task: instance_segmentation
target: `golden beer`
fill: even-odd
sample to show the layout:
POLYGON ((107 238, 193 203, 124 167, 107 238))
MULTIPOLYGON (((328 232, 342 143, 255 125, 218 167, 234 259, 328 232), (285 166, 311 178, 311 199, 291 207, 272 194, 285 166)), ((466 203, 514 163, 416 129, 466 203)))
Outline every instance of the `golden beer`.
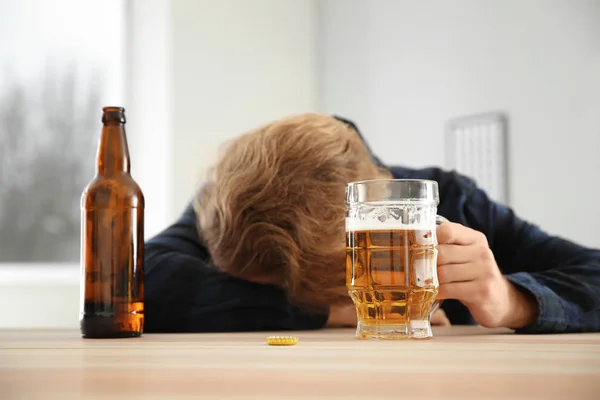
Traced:
POLYGON ((423 339, 432 337, 430 318, 432 312, 438 305, 435 299, 438 293, 437 260, 436 215, 438 200, 437 183, 430 181, 408 180, 375 180, 347 184, 346 248, 346 282, 349 294, 355 304, 358 322, 357 338, 399 339, 410 338, 423 339))
POLYGON ((400 329, 400 336, 408 336, 410 327, 417 330, 427 328, 430 313, 437 294, 438 284, 435 273, 437 254, 437 248, 431 239, 433 234, 431 230, 362 230, 347 233, 346 246, 347 287, 356 307, 359 323, 365 327, 374 326, 400 329))

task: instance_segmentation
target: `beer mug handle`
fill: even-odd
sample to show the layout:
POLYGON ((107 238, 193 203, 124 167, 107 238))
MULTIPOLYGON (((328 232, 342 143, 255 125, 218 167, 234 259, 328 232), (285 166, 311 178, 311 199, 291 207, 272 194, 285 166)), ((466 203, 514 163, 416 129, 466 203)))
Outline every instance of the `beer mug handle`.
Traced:
MULTIPOLYGON (((432 315, 437 311, 441 304, 442 304, 443 300, 435 300, 433 304, 432 308, 430 312, 430 315, 432 315)), ((440 225, 445 222, 449 222, 449 220, 442 216, 438 215, 436 215, 436 227, 440 225)))

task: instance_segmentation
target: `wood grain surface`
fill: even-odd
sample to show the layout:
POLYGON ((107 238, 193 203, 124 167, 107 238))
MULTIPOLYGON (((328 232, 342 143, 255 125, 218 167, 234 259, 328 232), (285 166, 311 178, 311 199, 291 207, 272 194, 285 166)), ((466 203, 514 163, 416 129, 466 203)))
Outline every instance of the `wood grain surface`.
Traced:
POLYGON ((450 327, 434 329, 434 339, 422 341, 362 341, 355 338, 351 329, 313 331, 292 333, 301 339, 294 347, 274 347, 266 345, 265 338, 278 333, 200 334, 148 334, 136 339, 93 340, 80 338, 78 331, 0 330, 0 399, 243 399, 305 399, 309 398, 372 399, 600 399, 600 334, 534 335, 516 335, 507 330, 491 330, 478 327, 450 327))

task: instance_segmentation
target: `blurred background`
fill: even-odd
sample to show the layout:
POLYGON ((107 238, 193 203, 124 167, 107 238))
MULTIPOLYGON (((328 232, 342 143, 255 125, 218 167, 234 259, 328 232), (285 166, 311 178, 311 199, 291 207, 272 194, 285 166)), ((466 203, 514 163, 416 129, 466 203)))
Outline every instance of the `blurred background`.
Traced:
POLYGON ((77 327, 79 304, 79 203, 82 190, 92 176, 102 106, 119 105, 127 108, 127 129, 133 174, 146 196, 146 233, 149 238, 171 223, 183 210, 224 141, 268 121, 294 113, 313 111, 341 115, 356 122, 374 151, 387 163, 414 167, 435 166, 454 168, 474 178, 493 198, 514 208, 517 214, 548 231, 589 246, 599 247, 600 199, 600 0, 457 0, 453 1, 361 0, 0 0, 0 327, 77 327))

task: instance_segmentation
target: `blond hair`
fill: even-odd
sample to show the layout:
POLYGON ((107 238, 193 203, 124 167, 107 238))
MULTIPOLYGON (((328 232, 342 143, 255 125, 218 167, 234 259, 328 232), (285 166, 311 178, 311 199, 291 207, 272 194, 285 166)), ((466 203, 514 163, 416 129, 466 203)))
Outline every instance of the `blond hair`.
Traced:
POLYGON ((249 280, 264 281, 283 287, 296 304, 317 307, 321 307, 348 302, 349 297, 345 286, 345 184, 350 181, 389 176, 389 172, 383 171, 372 162, 370 154, 357 133, 346 124, 330 116, 315 114, 304 114, 278 120, 247 133, 231 141, 215 165, 208 183, 198 192, 194 204, 201 236, 208 248, 215 266, 233 276, 249 280))

